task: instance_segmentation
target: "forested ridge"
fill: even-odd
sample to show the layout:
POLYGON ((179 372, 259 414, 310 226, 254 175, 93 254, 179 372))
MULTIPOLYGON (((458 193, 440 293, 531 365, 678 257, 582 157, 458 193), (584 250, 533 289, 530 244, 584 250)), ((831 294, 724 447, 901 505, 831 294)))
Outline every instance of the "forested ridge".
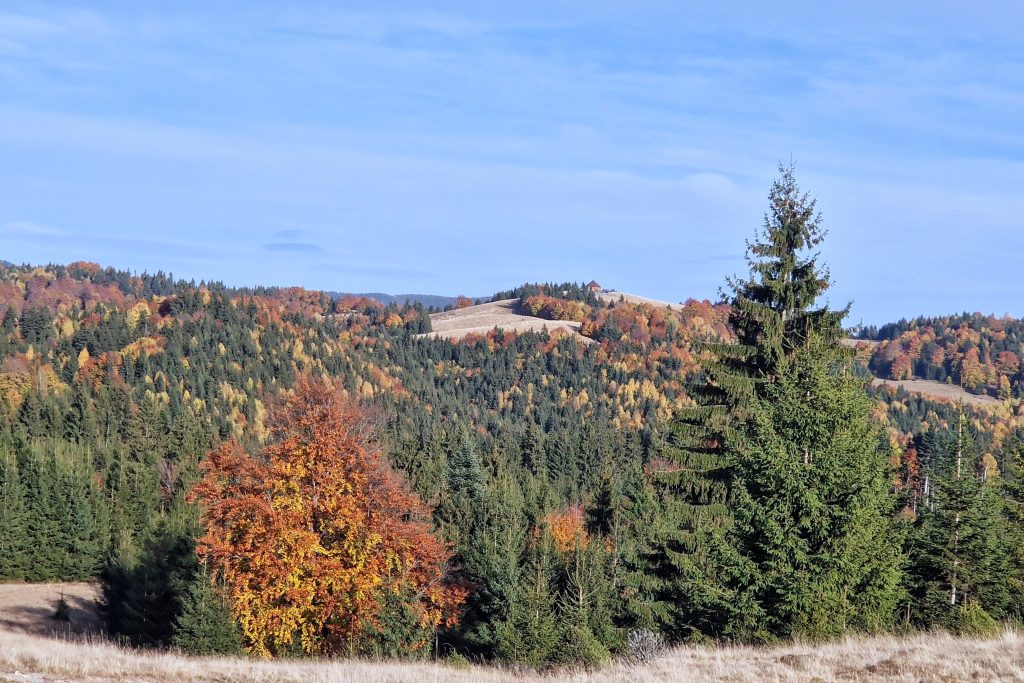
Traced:
POLYGON ((871 368, 880 376, 896 379, 918 378, 955 383, 971 391, 993 393, 1004 399, 1012 397, 1020 398, 1024 388, 1021 359, 1024 349, 1024 322, 1006 316, 999 318, 989 315, 963 313, 958 315, 900 321, 875 329, 871 328, 860 330, 861 337, 880 342, 871 357, 871 368))
POLYGON ((454 341, 430 338, 429 309, 294 288, 233 288, 92 265, 0 266, 0 576, 8 580, 100 579, 110 632, 137 644, 205 652, 245 649, 261 655, 338 654, 475 657, 536 665, 601 661, 615 654, 655 650, 663 642, 711 639, 755 641, 936 626, 976 634, 1023 616, 1024 546, 1020 410, 1022 323, 974 315, 903 322, 862 334, 883 341, 860 360, 839 344, 845 311, 816 307, 829 285, 828 271, 811 256, 824 234, 814 206, 785 167, 772 189, 765 224, 748 247, 751 273, 730 280, 723 302, 689 301, 675 309, 600 299, 580 284, 531 284, 496 294, 538 317, 579 322, 584 341, 570 334, 491 332, 454 341), (1005 398, 996 408, 969 408, 867 386, 865 366, 882 376, 946 379, 1005 398))

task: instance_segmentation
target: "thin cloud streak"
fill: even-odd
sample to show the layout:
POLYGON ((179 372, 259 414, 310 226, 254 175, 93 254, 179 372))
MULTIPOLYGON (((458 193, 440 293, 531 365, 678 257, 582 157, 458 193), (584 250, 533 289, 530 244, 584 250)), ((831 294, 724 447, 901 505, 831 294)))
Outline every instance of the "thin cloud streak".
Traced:
POLYGON ((314 244, 301 242, 275 242, 262 244, 262 249, 273 252, 300 252, 305 253, 316 252, 322 250, 319 246, 314 244))

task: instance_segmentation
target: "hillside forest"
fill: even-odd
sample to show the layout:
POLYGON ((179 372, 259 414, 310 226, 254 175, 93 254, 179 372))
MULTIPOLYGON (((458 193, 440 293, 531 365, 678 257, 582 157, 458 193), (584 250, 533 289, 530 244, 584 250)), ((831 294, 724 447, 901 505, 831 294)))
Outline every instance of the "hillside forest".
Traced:
POLYGON ((1024 618, 1024 321, 969 313, 856 329, 854 346, 842 325, 850 309, 822 306, 831 278, 816 254, 826 234, 813 199, 799 189, 792 167, 780 167, 763 221, 747 245, 749 271, 726 279, 722 301, 690 301, 671 307, 602 299, 581 284, 529 284, 494 296, 514 300, 525 315, 580 323, 579 333, 492 331, 452 341, 430 337, 432 307, 290 288, 241 288, 117 270, 92 263, 0 267, 0 580, 97 580, 103 587, 102 611, 110 634, 134 645, 200 653, 245 651, 261 657, 346 656, 463 658, 531 665, 590 664, 676 642, 763 642, 933 628, 982 635, 1024 618), (949 382, 1000 399, 986 406, 962 405, 871 384, 871 376, 949 382))

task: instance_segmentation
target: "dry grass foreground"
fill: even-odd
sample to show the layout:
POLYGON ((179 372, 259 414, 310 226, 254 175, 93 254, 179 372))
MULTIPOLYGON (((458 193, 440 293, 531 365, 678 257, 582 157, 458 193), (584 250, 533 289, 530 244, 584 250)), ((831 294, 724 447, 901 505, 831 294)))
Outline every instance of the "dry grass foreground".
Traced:
POLYGON ((103 643, 61 641, 34 635, 0 631, 0 680, 30 682, 55 681, 132 682, 215 681, 226 683, 255 681, 328 682, 446 683, 543 681, 551 683, 606 683, 632 681, 1024 681, 1024 636, 1010 632, 991 640, 953 638, 947 635, 923 635, 906 638, 882 637, 845 640, 826 645, 794 644, 773 648, 741 647, 689 647, 677 649, 650 663, 640 665, 614 664, 594 672, 566 671, 547 674, 532 674, 486 667, 454 668, 432 663, 385 663, 333 660, 264 661, 241 658, 193 658, 168 653, 138 652, 103 643))
POLYGON ((334 660, 266 661, 242 658, 203 658, 125 649, 101 640, 95 605, 97 586, 86 583, 58 583, 50 584, 0 584, 0 681, 90 681, 94 682, 131 681, 163 682, 178 681, 298 681, 447 683, 544 681, 551 683, 610 683, 614 681, 932 681, 1024 681, 1024 636, 1013 632, 991 640, 962 639, 940 634, 909 637, 852 638, 830 644, 793 644, 772 648, 742 647, 688 647, 672 650, 650 664, 614 664, 594 672, 566 671, 540 675, 488 667, 456 668, 436 664, 384 663, 334 660), (71 623, 53 621, 54 603, 62 594, 71 606, 71 623))

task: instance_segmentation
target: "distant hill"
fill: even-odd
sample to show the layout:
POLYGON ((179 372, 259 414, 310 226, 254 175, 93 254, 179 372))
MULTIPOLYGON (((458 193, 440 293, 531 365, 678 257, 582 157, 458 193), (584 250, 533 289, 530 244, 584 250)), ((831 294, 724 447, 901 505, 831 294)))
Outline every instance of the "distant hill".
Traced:
POLYGON ((392 303, 402 305, 407 302, 418 303, 427 308, 432 306, 439 309, 454 305, 458 297, 426 294, 404 294, 394 295, 378 292, 366 293, 329 292, 330 296, 335 299, 347 296, 366 297, 380 302, 386 305, 392 303))

